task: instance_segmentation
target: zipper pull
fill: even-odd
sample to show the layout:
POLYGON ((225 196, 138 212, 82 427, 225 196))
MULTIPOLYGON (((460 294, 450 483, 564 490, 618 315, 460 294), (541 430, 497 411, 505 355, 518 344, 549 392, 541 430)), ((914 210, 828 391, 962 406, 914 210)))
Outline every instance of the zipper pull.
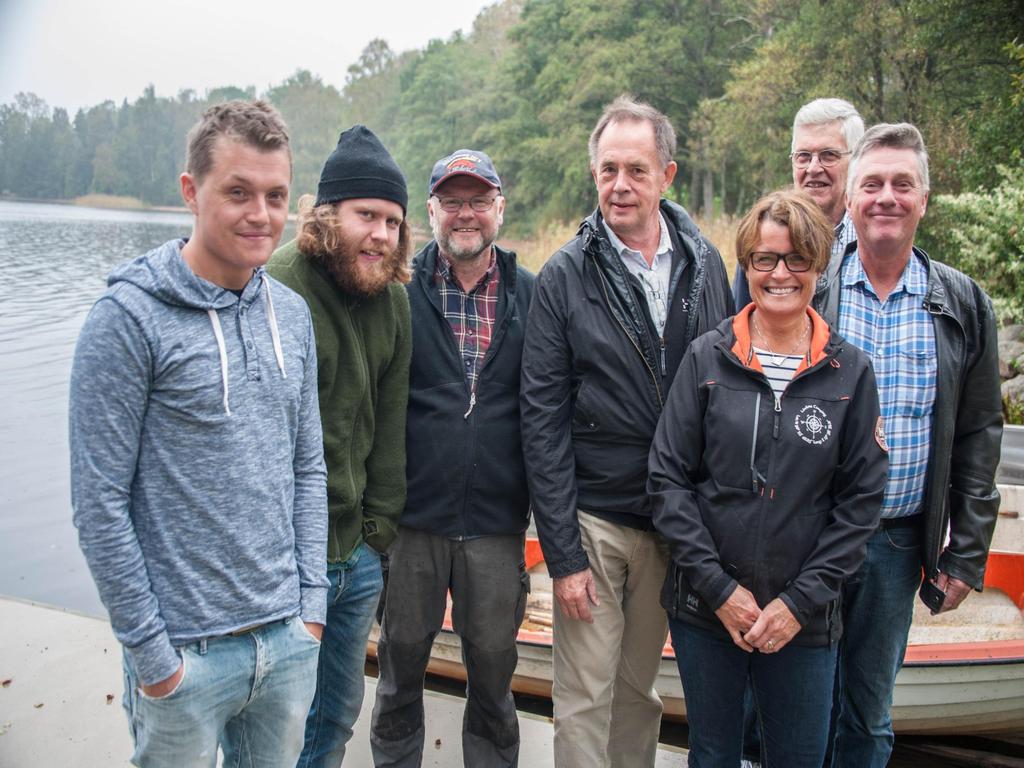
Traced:
POLYGON ((781 402, 779 397, 776 397, 775 400, 773 422, 773 438, 777 439, 779 435, 779 414, 781 411, 781 402))
POLYGON ((475 390, 471 394, 471 400, 470 398, 469 408, 462 418, 468 419, 474 408, 476 403, 475 390))
POLYGON ((660 352, 661 372, 663 377, 667 375, 666 354, 666 346, 665 341, 663 335, 660 339, 660 352))

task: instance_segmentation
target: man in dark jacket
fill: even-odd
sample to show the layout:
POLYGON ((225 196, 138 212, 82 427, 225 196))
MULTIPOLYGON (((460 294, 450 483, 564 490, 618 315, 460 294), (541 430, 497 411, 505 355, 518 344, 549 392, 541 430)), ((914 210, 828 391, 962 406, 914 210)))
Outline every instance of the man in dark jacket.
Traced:
POLYGON ((648 452, 666 394, 688 343, 733 313, 732 301, 722 259, 681 207, 661 198, 675 176, 675 134, 667 118, 651 106, 623 96, 608 106, 589 138, 590 163, 599 198, 599 209, 583 222, 576 237, 553 256, 541 271, 527 325, 522 384, 523 442, 538 531, 558 605, 554 618, 554 670, 555 760, 557 766, 653 766, 662 707, 654 685, 667 630, 666 616, 658 600, 667 565, 667 549, 653 528, 646 486, 648 452))
POLYGON ((999 457, 1002 424, 995 322, 990 300, 972 279, 931 259, 913 245, 917 226, 925 212, 929 192, 928 159, 921 135, 913 125, 876 125, 863 136, 852 157, 847 186, 847 206, 859 237, 856 249, 832 259, 814 301, 815 307, 847 340, 869 353, 875 368, 883 417, 890 447, 890 473, 883 500, 880 527, 869 541, 865 562, 844 588, 845 633, 840 646, 838 707, 832 758, 832 768, 873 768, 887 765, 893 742, 890 712, 895 677, 904 655, 917 590, 933 613, 955 609, 973 588, 980 591, 999 502, 993 479, 999 457))
POLYGON ((523 556, 529 506, 519 426, 519 384, 525 320, 533 288, 534 276, 516 265, 515 254, 492 245, 502 222, 505 201, 494 165, 482 151, 459 150, 434 165, 427 204, 434 238, 415 258, 409 292, 413 337, 407 429, 408 497, 388 570, 378 654, 380 672, 370 740, 376 766, 420 766, 424 743, 423 678, 434 639, 444 620, 447 592, 451 592, 453 625, 461 640, 468 681, 462 745, 465 766, 513 766, 518 764, 519 730, 510 684, 517 662, 516 635, 524 614, 528 582, 523 556))
POLYGON ((316 692, 308 717, 299 768, 336 768, 341 764, 363 701, 366 645, 382 586, 380 558, 393 541, 405 499, 405 419, 411 339, 408 301, 404 285, 409 279, 408 262, 412 243, 411 230, 405 219, 408 189, 401 170, 373 132, 359 124, 343 132, 324 166, 316 195, 300 198, 297 239, 279 248, 269 263, 268 272, 300 294, 308 303, 314 324, 318 365, 318 387, 327 469, 329 525, 327 556, 329 584, 327 620, 319 660, 316 692))

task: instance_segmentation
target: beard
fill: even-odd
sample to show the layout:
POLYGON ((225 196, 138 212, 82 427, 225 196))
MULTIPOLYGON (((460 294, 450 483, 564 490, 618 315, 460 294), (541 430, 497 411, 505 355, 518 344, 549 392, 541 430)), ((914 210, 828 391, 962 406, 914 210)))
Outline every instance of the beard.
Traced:
POLYGON ((370 264, 365 263, 359 258, 360 243, 341 234, 337 250, 333 252, 321 252, 318 257, 340 288, 345 292, 361 298, 371 298, 384 292, 391 282, 401 283, 402 262, 402 249, 400 244, 385 254, 380 261, 370 264))
POLYGON ((451 229, 445 229, 435 222, 432 226, 432 231, 441 251, 450 259, 454 261, 470 261, 489 251, 497 236, 497 227, 481 229, 475 242, 461 245, 456 244, 454 233, 451 229))

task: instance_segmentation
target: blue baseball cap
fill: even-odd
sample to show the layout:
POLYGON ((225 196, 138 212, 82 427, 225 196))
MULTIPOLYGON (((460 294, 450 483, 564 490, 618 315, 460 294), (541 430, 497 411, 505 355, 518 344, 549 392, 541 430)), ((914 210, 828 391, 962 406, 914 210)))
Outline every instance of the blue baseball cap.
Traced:
POLYGON ((483 152, 469 149, 459 149, 450 155, 443 158, 434 165, 431 175, 429 187, 429 195, 433 195, 438 187, 453 176, 462 175, 472 176, 481 180, 493 188, 501 190, 501 181, 489 156, 483 152))

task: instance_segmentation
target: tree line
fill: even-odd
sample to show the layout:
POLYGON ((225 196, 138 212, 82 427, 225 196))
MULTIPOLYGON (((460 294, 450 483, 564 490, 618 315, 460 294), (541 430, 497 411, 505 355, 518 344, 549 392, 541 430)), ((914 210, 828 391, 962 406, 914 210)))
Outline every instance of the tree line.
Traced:
MULTIPOLYGON (((233 86, 160 98, 150 86, 135 101, 107 102, 70 113, 27 93, 0 107, 0 193, 31 198, 71 198, 90 193, 131 196, 151 204, 177 204, 185 133, 207 105, 228 98, 261 96, 280 108, 292 131, 295 197, 314 190, 321 167, 343 127, 362 121, 379 134, 408 175, 412 200, 425 196, 430 167, 441 156, 462 145, 485 149, 494 158, 508 193, 507 223, 523 234, 554 221, 572 222, 589 212, 595 201, 586 155, 586 138, 602 107, 619 93, 629 91, 667 113, 679 132, 678 173, 670 195, 704 216, 742 211, 763 192, 787 183, 791 120, 799 106, 817 96, 839 96, 855 104, 868 122, 909 120, 921 127, 932 154, 933 190, 949 194, 993 189, 1006 182, 1000 165, 1019 178, 1024 168, 1024 0, 625 0, 503 0, 481 11, 469 33, 431 42, 422 50, 394 52, 384 40, 371 40, 338 89, 305 70, 262 93, 233 86)), ((411 215, 422 219, 422 206, 412 205, 411 215)))

